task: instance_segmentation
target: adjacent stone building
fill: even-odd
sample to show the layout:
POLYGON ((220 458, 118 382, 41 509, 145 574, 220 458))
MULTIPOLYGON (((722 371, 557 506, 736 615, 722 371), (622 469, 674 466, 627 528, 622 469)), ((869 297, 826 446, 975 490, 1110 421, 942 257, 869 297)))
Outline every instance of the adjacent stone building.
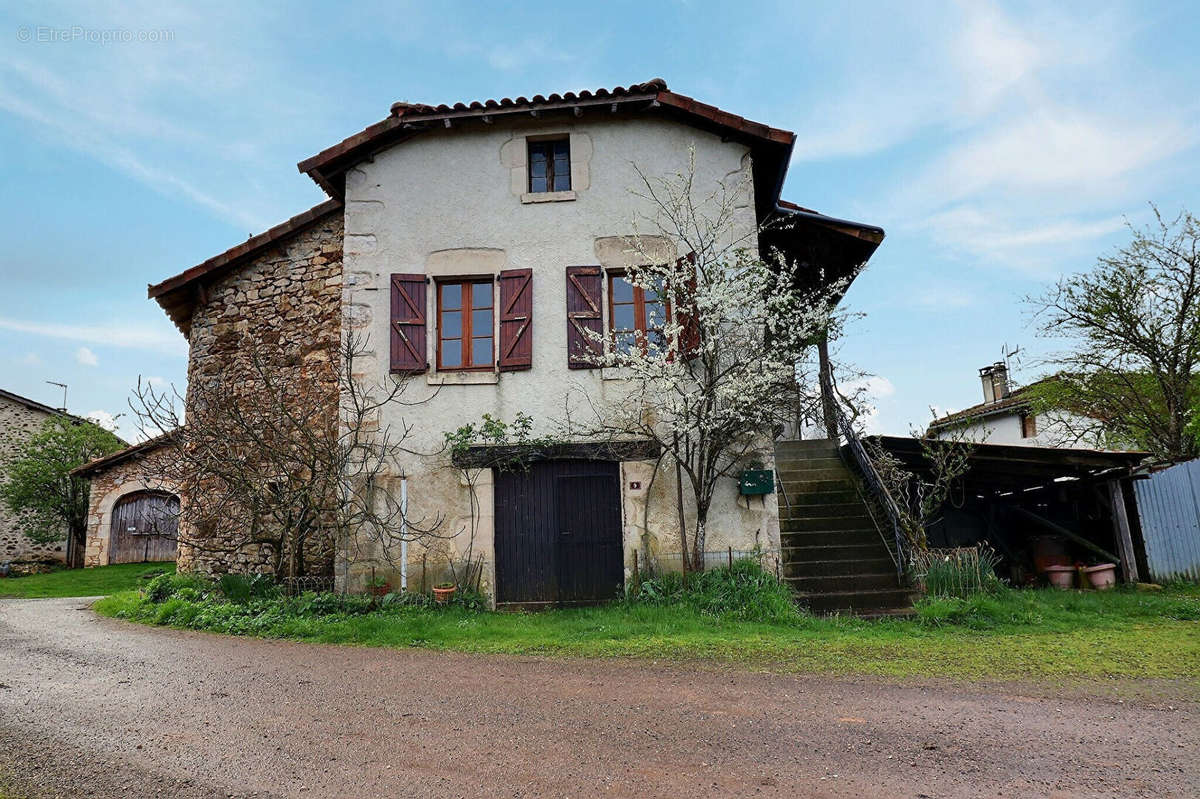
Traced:
MULTIPOLYGON (((62 411, 5 390, 0 389, 0 480, 4 480, 5 466, 10 462, 22 445, 39 432, 44 422, 55 415, 62 415, 62 411)), ((4 504, 0 502, 0 562, 10 561, 14 562, 29 561, 68 562, 68 542, 65 528, 61 540, 46 544, 36 544, 21 531, 13 514, 4 504)))
MULTIPOLYGON (((149 289, 149 295, 161 304, 189 342, 189 419, 204 412, 194 407, 195 397, 207 388, 248 396, 263 388, 252 354, 267 361, 266 368, 291 372, 289 384, 324 403, 331 419, 337 414, 337 377, 328 360, 338 346, 341 324, 343 218, 339 202, 329 201, 149 289)), ((233 525, 214 532, 196 527, 201 515, 191 505, 205 499, 182 491, 179 568, 207 574, 270 571, 277 554, 260 544, 246 542, 245 528, 233 525)), ((308 571, 332 573, 332 545, 327 537, 317 536, 308 541, 303 557, 308 571)))
POLYGON ((78 467, 71 473, 89 480, 90 486, 86 544, 83 562, 84 568, 131 562, 174 561, 177 555, 176 530, 179 506, 179 487, 171 478, 170 464, 176 447, 174 436, 167 434, 130 447, 78 467))

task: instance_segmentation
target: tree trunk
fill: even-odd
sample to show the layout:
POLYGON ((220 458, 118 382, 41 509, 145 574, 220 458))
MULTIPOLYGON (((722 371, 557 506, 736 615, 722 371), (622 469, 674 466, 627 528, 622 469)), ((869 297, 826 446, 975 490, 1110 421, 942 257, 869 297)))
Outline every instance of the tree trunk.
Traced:
POLYGON ((683 496, 682 477, 682 470, 678 459, 676 457, 675 462, 676 494, 681 552, 681 568, 686 580, 686 575, 690 569, 683 496))
POLYGON ((821 395, 823 419, 828 438, 832 440, 838 440, 838 432, 836 422, 836 410, 833 389, 831 364, 829 354, 827 334, 822 333, 817 344, 819 363, 819 380, 821 395))

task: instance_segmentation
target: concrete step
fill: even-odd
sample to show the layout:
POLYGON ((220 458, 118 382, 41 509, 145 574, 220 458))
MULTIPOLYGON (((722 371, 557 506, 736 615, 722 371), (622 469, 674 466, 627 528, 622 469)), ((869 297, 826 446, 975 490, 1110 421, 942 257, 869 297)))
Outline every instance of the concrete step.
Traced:
POLYGON ((856 489, 852 478, 848 474, 840 478, 831 478, 807 480, 781 480, 789 498, 805 494, 839 492, 852 492, 856 489))
POLYGON ((783 545, 782 556, 786 568, 786 564, 809 562, 821 562, 858 559, 867 560, 883 557, 890 561, 890 556, 882 542, 876 537, 868 542, 840 542, 829 544, 808 544, 804 543, 794 546, 783 545))
POLYGON ((791 578, 853 576, 888 573, 896 575, 895 564, 888 555, 872 549, 864 552, 862 558, 823 560, 797 559, 786 562, 783 567, 783 576, 791 578))
POLYGON ((826 575, 818 576, 786 577, 785 581, 797 591, 808 594, 817 594, 855 592, 868 592, 882 590, 900 589, 898 574, 893 570, 889 572, 848 575, 826 575))
POLYGON ((840 466, 828 468, 792 468, 793 464, 777 464, 777 473, 779 480, 787 484, 825 480, 853 480, 853 474, 844 467, 840 466))
POLYGON ((817 449, 830 449, 837 450, 839 447, 839 443, 832 439, 788 439, 775 442, 775 450, 798 451, 805 451, 817 449))
POLYGON ((776 457, 776 464, 778 468, 793 468, 797 469, 816 468, 846 468, 845 462, 837 455, 825 457, 811 457, 795 458, 787 456, 780 457, 777 452, 776 457))
POLYGON ((825 441, 806 441, 802 442, 777 442, 774 449, 776 460, 798 461, 799 460, 840 458, 839 449, 833 442, 825 441))
POLYGON ((871 614, 886 610, 890 612, 911 607, 911 595, 907 589, 896 588, 865 591, 847 591, 801 594, 797 600, 808 607, 810 611, 816 614, 849 613, 860 613, 871 614))
POLYGON ((803 492, 793 493, 785 484, 784 488, 787 493, 787 503, 780 498, 781 507, 786 508, 840 504, 860 503, 861 499, 855 490, 803 492))
POLYGON ((883 548, 884 544, 877 532, 873 529, 800 531, 794 532, 781 532, 781 543, 784 548, 794 548, 817 547, 852 545, 871 545, 883 548))
POLYGON ((864 505, 860 502, 815 504, 787 506, 780 502, 780 519, 806 519, 824 517, 839 517, 868 515, 864 505))
POLYGON ((867 515, 864 508, 859 507, 854 515, 839 515, 816 517, 805 517, 780 519, 780 525, 781 532, 796 532, 851 529, 857 530, 862 529, 874 530, 874 523, 871 517, 867 515))

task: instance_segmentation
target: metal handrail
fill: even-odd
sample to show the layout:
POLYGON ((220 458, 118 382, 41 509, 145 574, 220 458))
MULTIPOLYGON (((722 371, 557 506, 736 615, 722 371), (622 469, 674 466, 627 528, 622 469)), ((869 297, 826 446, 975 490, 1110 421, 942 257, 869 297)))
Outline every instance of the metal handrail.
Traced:
MULTIPOLYGON (((845 439, 846 445, 852 455, 866 486, 876 503, 883 508, 894 536, 895 551, 893 558, 899 577, 903 580, 906 546, 900 512, 896 502, 883 482, 860 437, 851 424, 830 385, 830 394, 832 401, 825 403, 825 407, 833 411, 834 423, 840 438, 845 439)), ((874 519, 873 502, 866 501, 867 507, 882 537, 883 531, 878 520, 874 519)))

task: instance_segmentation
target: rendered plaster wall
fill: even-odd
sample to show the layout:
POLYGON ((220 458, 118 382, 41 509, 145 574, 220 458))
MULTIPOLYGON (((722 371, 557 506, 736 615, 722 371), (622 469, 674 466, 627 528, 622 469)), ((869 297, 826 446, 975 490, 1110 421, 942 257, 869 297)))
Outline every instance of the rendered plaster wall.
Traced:
MULTIPOLYGON (((16 455, 22 445, 36 434, 50 414, 0 396, 0 481, 6 480, 5 467, 16 455)), ((67 545, 65 530, 62 540, 46 544, 35 544, 18 527, 18 519, 4 504, 0 502, 0 561, 65 561, 67 545)))
MULTIPOLYGON (((405 400, 421 404, 388 409, 380 421, 395 430, 412 425, 407 447, 422 454, 402 457, 394 475, 407 477, 410 514, 416 522, 442 519, 438 541, 409 547, 409 586, 423 558, 427 581, 452 558, 469 551, 485 559, 483 589, 494 584, 491 474, 486 470, 476 475, 474 503, 464 475, 448 468, 443 435, 488 413, 510 423, 520 411, 534 417, 534 435, 553 433, 569 402, 579 409, 585 397, 601 406, 628 388, 619 375, 567 368, 566 266, 578 265, 624 266, 630 257, 622 237, 651 231, 652 205, 632 193, 642 184, 635 165, 654 177, 687 171, 690 148, 694 148, 697 172, 696 199, 700 203, 723 181, 741 188, 735 235, 752 235, 755 225, 748 148, 684 125, 662 120, 595 115, 564 124, 555 121, 500 124, 425 134, 383 152, 352 170, 346 178, 344 281, 345 323, 369 335, 372 354, 360 367, 377 382, 395 379, 389 373, 389 273, 423 273, 434 277, 494 275, 502 269, 529 268, 533 271, 533 365, 530 371, 438 374, 433 369, 437 337, 434 286, 429 286, 427 311, 430 373, 408 378, 405 400), (527 136, 565 135, 571 137, 572 191, 545 198, 525 195, 527 136)), ((673 472, 659 472, 648 497, 653 463, 626 463, 622 465, 625 556, 629 566, 634 553, 677 553, 679 548, 673 472)), ((778 513, 773 494, 746 507, 732 480, 722 486, 710 515, 708 541, 711 550, 778 549, 778 513)), ((393 570, 394 555, 376 551, 372 557, 343 558, 338 579, 354 588, 373 572, 393 570)), ((682 256, 673 240, 647 236, 644 246, 664 258, 682 256)), ((768 446, 760 458, 769 469, 773 456, 768 446)))
POLYGON ((1016 412, 993 415, 952 431, 942 431, 937 434, 941 438, 956 437, 960 428, 965 439, 976 443, 1065 448, 1104 448, 1101 443, 1089 437, 1079 441, 1068 430, 1080 428, 1080 421, 1073 421, 1070 416, 1051 413, 1037 415, 1035 421, 1036 436, 1023 437, 1022 416, 1016 412))

